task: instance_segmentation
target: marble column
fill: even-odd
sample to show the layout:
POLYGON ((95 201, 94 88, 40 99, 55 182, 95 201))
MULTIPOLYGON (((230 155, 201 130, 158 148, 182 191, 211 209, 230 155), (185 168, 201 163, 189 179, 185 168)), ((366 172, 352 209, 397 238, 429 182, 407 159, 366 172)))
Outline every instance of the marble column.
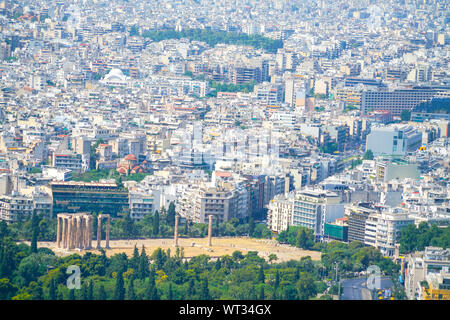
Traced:
POLYGON ((62 221, 62 248, 66 249, 67 239, 66 235, 67 231, 67 224, 66 219, 65 217, 61 217, 62 221))
POLYGON ((71 240, 70 236, 71 234, 71 220, 67 217, 67 222, 66 235, 67 233, 66 242, 66 249, 69 249, 71 240))
POLYGON ((74 217, 73 216, 70 220, 70 224, 71 226, 69 230, 70 230, 70 240, 69 249, 74 249, 76 242, 77 226, 76 221, 74 217))
POLYGON ((92 216, 88 216, 88 244, 87 242, 88 249, 91 249, 92 247, 92 236, 93 232, 92 227, 92 220, 93 220, 92 216))
POLYGON ((61 234, 60 236, 61 230, 61 225, 60 221, 61 219, 58 215, 57 217, 57 241, 56 239, 57 244, 57 248, 60 248, 61 238, 61 234))
POLYGON ((76 221, 77 227, 77 232, 76 236, 77 238, 75 244, 75 248, 81 248, 81 237, 83 233, 83 230, 81 228, 81 221, 80 217, 77 217, 75 221, 76 221))
POLYGON ((77 231, 78 229, 77 236, 77 248, 83 249, 83 238, 84 228, 82 221, 82 217, 77 217, 77 231))
POLYGON ((71 221, 68 216, 66 219, 67 226, 66 231, 66 249, 69 249, 70 243, 71 227, 71 221))
POLYGON ((79 238, 80 230, 79 221, 79 217, 74 217, 74 222, 76 229, 76 231, 74 235, 74 243, 73 247, 76 248, 80 247, 79 246, 79 238))
POLYGON ((209 219, 208 232, 208 245, 211 246, 212 246, 212 215, 209 215, 209 219))
POLYGON ((107 218, 106 233, 106 241, 105 248, 109 249, 110 248, 109 244, 110 236, 110 218, 109 214, 107 218))
POLYGON ((89 234, 89 221, 88 216, 84 216, 83 219, 83 224, 85 231, 83 241, 83 249, 89 249, 89 238, 88 240, 89 234))
POLYGON ((101 247, 101 230, 102 218, 100 214, 97 219, 98 223, 97 228, 97 248, 100 249, 101 247))

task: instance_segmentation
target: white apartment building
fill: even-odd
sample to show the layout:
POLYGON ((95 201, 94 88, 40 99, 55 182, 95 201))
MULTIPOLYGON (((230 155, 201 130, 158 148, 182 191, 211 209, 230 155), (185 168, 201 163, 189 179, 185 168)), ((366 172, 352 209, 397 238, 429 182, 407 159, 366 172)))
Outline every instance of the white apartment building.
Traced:
POLYGON ((0 197, 0 220, 4 220, 8 223, 19 221, 23 221, 32 216, 34 208, 33 200, 30 198, 18 195, 4 195, 0 197))
POLYGON ((295 193, 291 193, 287 196, 278 196, 273 199, 268 206, 268 219, 267 223, 269 228, 275 232, 280 232, 287 229, 288 225, 295 226, 302 226, 313 230, 316 237, 319 238, 323 236, 324 224, 336 221, 336 219, 344 217, 344 204, 341 200, 339 195, 335 193, 321 190, 308 189, 295 193))
POLYGON ((268 209, 267 224, 270 230, 277 233, 287 229, 289 225, 292 225, 292 218, 294 201, 293 200, 293 194, 290 194, 290 196, 281 195, 277 195, 274 199, 269 202, 268 209))
POLYGON ((370 214, 366 221, 365 234, 365 244, 373 246, 379 249, 383 255, 389 256, 393 256, 395 252, 395 245, 399 238, 402 229, 407 225, 415 222, 414 218, 399 209, 394 208, 378 213, 374 213, 370 214))
POLYGON ((129 195, 129 202, 130 216, 132 219, 139 220, 143 219, 147 215, 153 215, 153 194, 130 192, 129 195))
POLYGON ((44 166, 42 170, 42 176, 47 177, 57 181, 68 181, 72 180, 72 170, 63 168, 56 168, 52 167, 44 166))
POLYGON ((59 153, 55 153, 53 156, 53 164, 52 162, 53 167, 63 169, 68 169, 77 172, 82 172, 83 170, 83 159, 82 155, 78 154, 64 153, 65 154, 59 153))
POLYGON ((207 223, 209 214, 213 216, 213 222, 218 221, 219 223, 226 222, 232 218, 236 218, 241 219, 247 217, 249 210, 248 197, 248 192, 244 186, 229 186, 227 187, 202 185, 198 187, 193 187, 185 193, 185 194, 178 202, 180 209, 179 213, 183 217, 196 223, 207 223))

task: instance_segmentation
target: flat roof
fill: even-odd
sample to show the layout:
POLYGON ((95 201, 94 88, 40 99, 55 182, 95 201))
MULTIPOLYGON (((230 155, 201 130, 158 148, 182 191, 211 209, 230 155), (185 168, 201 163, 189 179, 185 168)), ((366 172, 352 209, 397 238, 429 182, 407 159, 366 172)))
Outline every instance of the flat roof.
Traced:
POLYGON ((50 185, 57 185, 76 186, 98 186, 111 187, 115 187, 118 185, 115 183, 104 183, 92 182, 88 182, 68 181, 52 181, 51 180, 50 185))

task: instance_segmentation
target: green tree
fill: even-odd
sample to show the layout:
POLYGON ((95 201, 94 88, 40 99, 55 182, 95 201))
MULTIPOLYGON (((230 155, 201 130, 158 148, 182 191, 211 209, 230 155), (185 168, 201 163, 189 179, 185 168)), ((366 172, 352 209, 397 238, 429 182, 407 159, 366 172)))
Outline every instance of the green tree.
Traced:
POLYGON ((296 266, 296 269, 295 270, 293 279, 296 284, 297 282, 300 278, 300 266, 296 266))
POLYGON ((195 280, 191 278, 188 283, 188 285, 186 293, 186 299, 190 300, 194 299, 195 293, 196 295, 195 284, 195 280))
POLYGON ((134 238, 136 237, 136 229, 134 221, 131 217, 130 214, 126 214, 125 218, 124 216, 123 226, 123 230, 124 234, 127 239, 134 238))
POLYGON ((296 285, 299 299, 302 300, 307 300, 312 297, 314 297, 317 295, 317 291, 313 278, 310 273, 302 272, 300 275, 300 279, 297 283, 296 285))
POLYGON ((300 248, 307 249, 308 249, 307 239, 307 235, 304 229, 300 230, 297 235, 296 246, 300 248))
POLYGON ((134 247, 133 255, 131 259, 129 261, 130 267, 135 270, 139 270, 139 266, 140 260, 139 252, 136 245, 134 247))
POLYGON ((274 253, 270 254, 268 258, 269 258, 269 262, 271 263, 279 258, 275 255, 277 254, 272 254, 274 253))
POLYGON ((221 259, 219 258, 217 258, 215 265, 215 269, 218 270, 222 268, 222 266, 221 259))
POLYGON ((154 260, 154 264, 156 268, 156 270, 162 270, 163 266, 167 259, 167 257, 163 250, 161 248, 157 248, 152 255, 152 259, 154 260))
POLYGON ((88 294, 88 290, 89 290, 87 282, 84 282, 82 286, 82 299, 85 300, 89 300, 88 294))
POLYGON ((21 289, 19 293, 28 294, 31 298, 31 300, 43 300, 43 291, 41 285, 36 282, 37 281, 31 281, 28 286, 21 289))
POLYGON ((252 237, 254 236, 255 229, 255 225, 254 220, 251 216, 249 219, 249 236, 252 237))
POLYGON ((140 279, 143 280, 146 278, 149 273, 149 260, 147 254, 146 254, 144 246, 142 246, 141 254, 139 259, 139 263, 138 274, 140 279))
POLYGON ((68 300, 75 300, 75 289, 69 289, 69 293, 68 300))
POLYGON ((153 230, 152 228, 153 235, 154 237, 158 236, 159 232, 159 227, 160 229, 159 222, 159 213, 157 209, 154 214, 153 221, 153 230))
POLYGON ((415 251, 416 248, 418 243, 418 231, 415 225, 416 224, 410 224, 406 226, 401 230, 399 241, 400 246, 400 250, 402 253, 406 253, 410 252, 415 251))
POLYGON ((412 111, 406 109, 402 110, 402 111, 400 115, 401 119, 401 121, 410 121, 411 116, 411 112, 412 111))
POLYGON ((240 251, 237 250, 232 253, 232 257, 235 262, 238 262, 244 258, 244 257, 241 251, 240 251))
POLYGON ((173 292, 172 283, 169 283, 168 294, 168 300, 173 300, 173 292))
POLYGON ((11 279, 3 278, 1 279, 0 280, 0 300, 8 300, 12 298, 16 293, 17 291, 17 287, 9 280, 11 279))
MULTIPOLYGON (((98 294, 98 299, 96 300, 107 300, 107 294, 105 288, 103 284, 102 283, 99 287, 98 294)), ((73 291, 72 289, 71 291, 73 291)))
POLYGON ((277 290, 280 284, 280 275, 278 270, 277 269, 275 275, 274 290, 277 290))
POLYGON ((167 212, 166 221, 168 226, 174 226, 175 217, 176 213, 175 206, 173 202, 170 202, 167 212))
POLYGON ((38 214, 33 213, 32 218, 31 226, 32 228, 31 251, 32 253, 36 253, 37 251, 37 243, 39 231, 39 219, 37 215, 38 214))
POLYGON ((372 160, 374 159, 374 155, 372 151, 370 149, 368 150, 364 153, 363 158, 365 160, 372 160))
POLYGON ((51 279, 50 281, 49 290, 49 296, 48 294, 49 300, 57 300, 57 290, 56 283, 55 279, 51 279))
POLYGON ((200 292, 200 299, 203 300, 210 300, 211 298, 209 291, 209 285, 208 280, 206 277, 202 282, 200 292))
POLYGON ((259 269, 258 282, 263 283, 265 283, 265 279, 264 270, 262 266, 261 265, 259 269))
POLYGON ((298 298, 297 293, 296 287, 293 285, 287 285, 283 287, 282 292, 283 296, 283 300, 295 300, 298 298))
POLYGON ((149 300, 159 300, 159 296, 156 288, 155 281, 155 275, 153 271, 153 269, 150 273, 148 282, 147 283, 144 294, 144 299, 149 300))
POLYGON ((264 300, 265 298, 265 292, 263 284, 261 287, 260 285, 259 298, 258 296, 259 300, 264 300))
POLYGON ((94 284, 92 279, 89 280, 89 285, 87 295, 87 300, 93 300, 94 295, 93 294, 94 284))
POLYGON ((114 300, 124 300, 125 294, 124 283, 123 274, 120 272, 118 272, 117 275, 115 288, 114 293, 114 300))
POLYGON ((136 296, 134 286, 134 280, 131 276, 128 282, 127 295, 127 299, 130 300, 136 300, 136 296))

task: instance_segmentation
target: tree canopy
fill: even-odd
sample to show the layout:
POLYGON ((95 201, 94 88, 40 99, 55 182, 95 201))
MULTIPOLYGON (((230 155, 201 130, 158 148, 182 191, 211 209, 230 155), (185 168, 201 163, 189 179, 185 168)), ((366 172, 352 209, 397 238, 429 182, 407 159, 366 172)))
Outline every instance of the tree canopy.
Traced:
POLYGON ((181 31, 171 30, 148 30, 143 32, 142 36, 150 39, 156 42, 169 39, 179 39, 186 38, 192 41, 197 41, 206 42, 208 45, 213 46, 220 43, 224 44, 245 45, 252 46, 258 49, 263 49, 271 53, 276 53, 278 49, 283 47, 283 40, 272 39, 259 35, 249 35, 244 33, 240 33, 221 31, 216 31, 205 29, 186 29, 181 31))

